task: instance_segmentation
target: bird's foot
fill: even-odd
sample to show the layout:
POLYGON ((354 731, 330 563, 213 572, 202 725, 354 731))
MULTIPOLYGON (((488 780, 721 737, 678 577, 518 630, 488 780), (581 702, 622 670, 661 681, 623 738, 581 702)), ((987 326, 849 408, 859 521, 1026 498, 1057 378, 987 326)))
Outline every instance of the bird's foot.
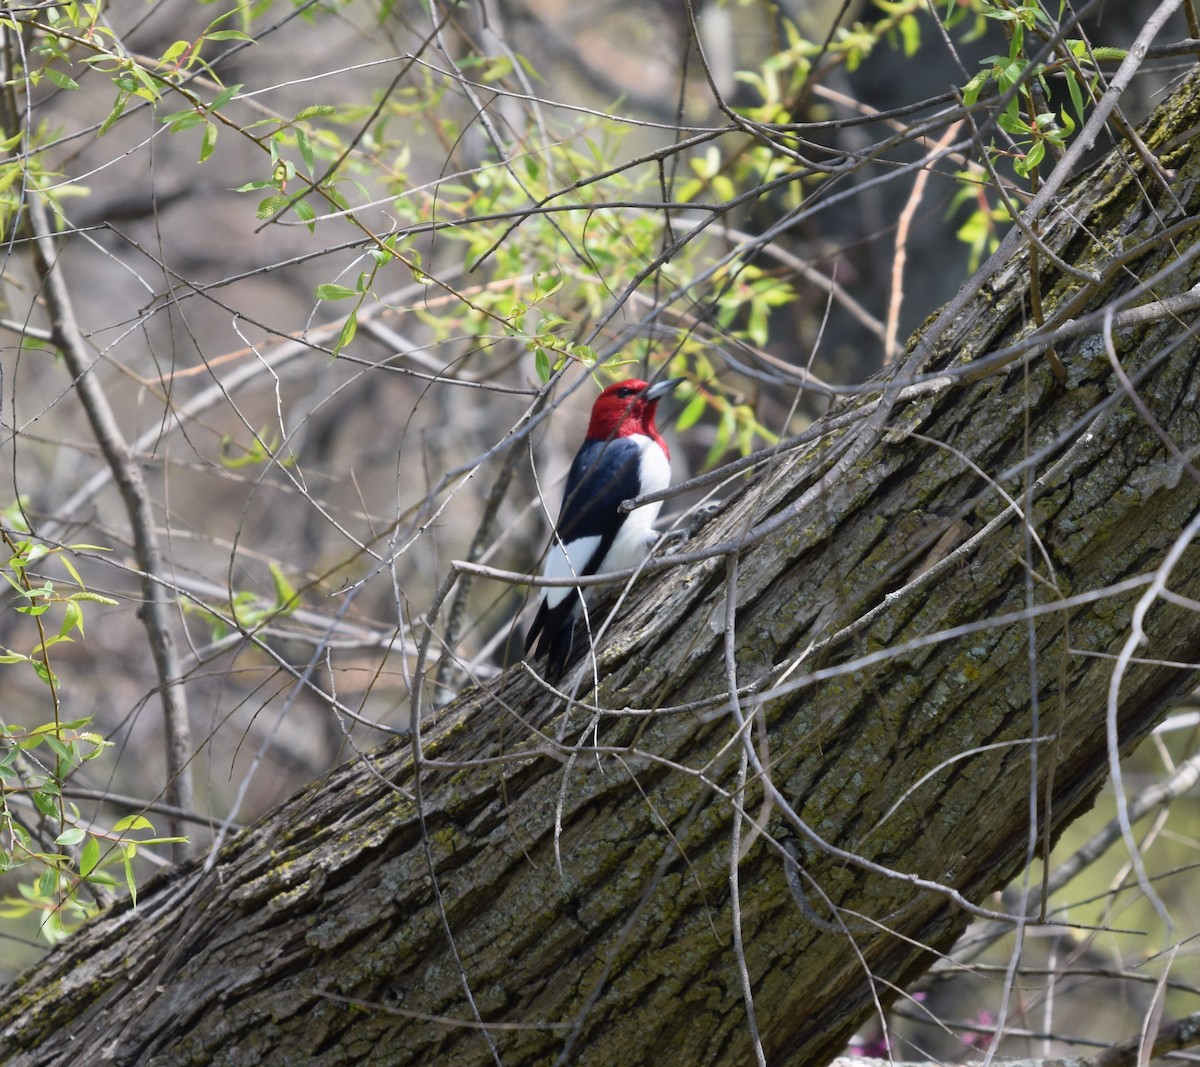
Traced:
POLYGON ((721 501, 709 501, 694 508, 687 516, 686 522, 662 534, 656 541, 660 551, 668 554, 679 551, 685 543, 697 534, 702 527, 721 510, 721 501))

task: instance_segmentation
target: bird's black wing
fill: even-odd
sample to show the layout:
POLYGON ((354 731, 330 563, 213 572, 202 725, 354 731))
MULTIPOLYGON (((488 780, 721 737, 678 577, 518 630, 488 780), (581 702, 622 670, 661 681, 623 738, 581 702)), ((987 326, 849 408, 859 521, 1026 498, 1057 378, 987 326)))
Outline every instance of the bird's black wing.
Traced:
MULTIPOLYGON (((583 539, 598 538, 598 542, 584 560, 571 559, 573 573, 580 576, 595 575, 611 548, 623 519, 620 509, 621 502, 639 495, 641 450, 638 443, 628 438, 618 438, 611 441, 586 441, 577 454, 569 471, 555 536, 567 547, 583 539)), ((537 641, 534 656, 547 655, 547 679, 555 683, 564 672, 571 653, 575 621, 580 611, 581 593, 575 590, 552 606, 543 597, 525 641, 526 654, 537 641)))

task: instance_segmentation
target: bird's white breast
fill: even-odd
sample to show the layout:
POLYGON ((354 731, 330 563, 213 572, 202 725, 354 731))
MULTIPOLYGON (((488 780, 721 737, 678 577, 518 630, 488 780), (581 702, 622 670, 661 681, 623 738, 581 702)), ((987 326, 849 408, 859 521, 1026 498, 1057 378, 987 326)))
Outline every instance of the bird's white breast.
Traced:
MULTIPOLYGON (((655 502, 638 508, 628 514, 613 543, 598 569, 600 573, 633 567, 644 559, 655 537, 653 525, 661 508, 661 502, 655 502)), ((649 437, 638 434, 626 438, 638 444, 639 452, 640 496, 666 489, 670 483, 670 464, 661 447, 649 437)))

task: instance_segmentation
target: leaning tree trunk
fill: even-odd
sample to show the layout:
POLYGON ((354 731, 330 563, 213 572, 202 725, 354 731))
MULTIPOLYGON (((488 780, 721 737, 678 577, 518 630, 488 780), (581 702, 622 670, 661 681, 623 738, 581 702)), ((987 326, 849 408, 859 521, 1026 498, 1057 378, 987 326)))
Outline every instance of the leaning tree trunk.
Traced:
POLYGON ((1049 841, 1091 802, 1109 772, 1108 724, 1127 750, 1195 680, 1200 624, 1190 608, 1146 595, 1156 572, 1176 595, 1200 601, 1200 553, 1188 546, 1200 493, 1191 452, 1200 441, 1192 287, 1200 235, 1200 83, 1192 77, 1141 132, 1160 172, 1123 143, 1043 214, 1040 288, 1045 326, 1032 323, 1028 248, 995 263, 916 339, 905 363, 824 421, 822 435, 773 456, 684 550, 638 583, 596 656, 600 688, 568 706, 522 669, 464 695, 423 728, 419 755, 408 740, 340 768, 224 847, 211 871, 186 865, 100 918, 29 971, 4 997, 3 1046, 9 1064, 486 1064, 748 1063, 756 1030, 770 1064, 815 1065, 836 1054, 885 990, 911 981, 961 933, 978 903, 1023 867, 1035 837, 1049 841))

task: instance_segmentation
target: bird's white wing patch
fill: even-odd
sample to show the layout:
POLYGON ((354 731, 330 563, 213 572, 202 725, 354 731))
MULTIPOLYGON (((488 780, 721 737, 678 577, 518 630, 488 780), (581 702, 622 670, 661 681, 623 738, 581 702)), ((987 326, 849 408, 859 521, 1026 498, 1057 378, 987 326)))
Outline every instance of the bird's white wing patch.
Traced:
MULTIPOLYGON (((599 535, 574 539, 566 546, 569 552, 565 552, 557 537, 550 546, 542 573, 545 578, 565 579, 578 576, 584 573, 593 555, 598 549, 601 539, 599 535)), ((565 587, 549 587, 545 589, 545 601, 548 608, 553 608, 563 601, 572 589, 565 587)))

